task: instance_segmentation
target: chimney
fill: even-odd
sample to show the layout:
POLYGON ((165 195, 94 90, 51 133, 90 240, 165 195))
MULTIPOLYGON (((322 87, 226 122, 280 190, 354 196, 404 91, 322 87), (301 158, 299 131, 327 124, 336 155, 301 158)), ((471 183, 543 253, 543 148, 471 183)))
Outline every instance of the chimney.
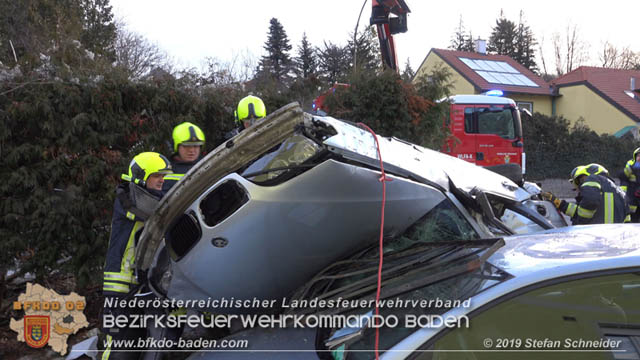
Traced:
POLYGON ((474 47, 476 52, 482 54, 486 55, 486 40, 483 40, 479 38, 478 39, 474 41, 474 47))

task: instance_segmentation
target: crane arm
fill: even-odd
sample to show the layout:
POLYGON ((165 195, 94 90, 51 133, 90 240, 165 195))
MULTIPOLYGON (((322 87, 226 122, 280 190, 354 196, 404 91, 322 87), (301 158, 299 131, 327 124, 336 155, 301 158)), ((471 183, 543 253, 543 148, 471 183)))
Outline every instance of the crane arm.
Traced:
POLYGON ((376 25, 384 67, 392 69, 397 72, 398 70, 398 65, 393 35, 399 33, 407 32, 407 15, 410 11, 404 0, 372 0, 372 13, 370 21, 370 25, 376 25))

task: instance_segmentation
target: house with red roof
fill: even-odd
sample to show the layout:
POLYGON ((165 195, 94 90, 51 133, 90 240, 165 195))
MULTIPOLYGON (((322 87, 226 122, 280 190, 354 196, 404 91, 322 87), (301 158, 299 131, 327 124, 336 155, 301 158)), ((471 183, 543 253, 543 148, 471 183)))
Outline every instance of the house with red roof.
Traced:
POLYGON ((556 113, 572 121, 582 118, 587 126, 598 133, 608 133, 619 137, 628 134, 638 138, 638 125, 640 121, 640 70, 622 70, 582 66, 552 81, 556 93, 555 104, 556 113))
POLYGON ((414 81, 438 68, 446 68, 451 75, 452 95, 469 94, 481 94, 491 90, 503 90, 504 96, 515 100, 519 107, 550 116, 555 115, 562 116, 572 122, 582 119, 588 127, 600 134, 608 133, 619 137, 628 134, 638 138, 638 131, 640 124, 640 71, 611 69, 592 67, 581 67, 549 83, 508 56, 485 54, 483 42, 476 45, 480 52, 468 52, 439 49, 431 49, 416 72, 414 81))
MULTIPOLYGON (((481 94, 491 90, 502 90, 505 96, 515 100, 519 107, 526 108, 531 112, 539 112, 546 115, 552 115, 552 100, 554 93, 549 83, 508 56, 487 54, 483 52, 469 52, 439 49, 434 48, 429 52, 416 72, 415 81, 425 74, 431 74, 435 68, 446 68, 452 76, 450 79, 453 86, 452 95, 469 94, 481 94)), ((482 44, 478 48, 483 49, 482 44)))

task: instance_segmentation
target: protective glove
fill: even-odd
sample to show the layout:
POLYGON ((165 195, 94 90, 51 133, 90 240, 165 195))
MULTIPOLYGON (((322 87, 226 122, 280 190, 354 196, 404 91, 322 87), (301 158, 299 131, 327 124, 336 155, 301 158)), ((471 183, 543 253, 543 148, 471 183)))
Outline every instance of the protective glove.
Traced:
POLYGON ((543 200, 549 201, 553 203, 556 208, 557 208, 560 206, 561 200, 556 197, 555 195, 550 192, 541 192, 541 194, 540 194, 543 200))
POLYGON ((546 192, 541 192, 540 194, 543 200, 549 201, 553 201, 556 197, 550 192, 548 192, 544 191, 546 192))

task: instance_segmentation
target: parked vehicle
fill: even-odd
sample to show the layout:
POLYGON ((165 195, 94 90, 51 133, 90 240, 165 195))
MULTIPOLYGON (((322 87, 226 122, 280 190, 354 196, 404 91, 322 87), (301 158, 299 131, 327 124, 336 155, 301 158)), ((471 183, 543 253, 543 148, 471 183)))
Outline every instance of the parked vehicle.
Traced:
MULTIPOLYGON (((445 126, 449 128, 451 134, 441 150, 445 153, 490 169, 507 176, 511 173, 504 172, 511 165, 516 165, 515 175, 521 179, 526 170, 526 165, 522 132, 521 113, 512 99, 499 96, 475 95, 458 95, 448 98, 451 105, 449 118, 445 122, 445 126)), ((512 180, 519 181, 511 176, 512 180)))

